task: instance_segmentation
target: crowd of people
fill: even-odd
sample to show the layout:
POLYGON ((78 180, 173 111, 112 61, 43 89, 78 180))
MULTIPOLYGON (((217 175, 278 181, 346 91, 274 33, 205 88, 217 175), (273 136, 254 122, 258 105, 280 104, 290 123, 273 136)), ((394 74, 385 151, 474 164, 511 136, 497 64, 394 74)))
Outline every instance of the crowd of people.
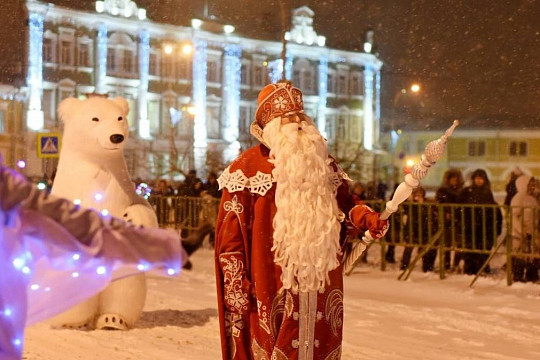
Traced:
MULTIPOLYGON (((535 179, 525 174, 518 167, 511 173, 506 189, 506 196, 503 204, 508 211, 504 214, 495 199, 486 170, 478 169, 471 173, 468 187, 461 171, 457 169, 450 169, 445 172, 441 186, 437 188, 433 200, 426 198, 426 190, 420 186, 413 190, 408 200, 391 219, 391 230, 387 237, 389 243, 385 253, 385 260, 389 263, 396 263, 396 244, 404 244, 399 266, 404 271, 410 264, 414 248, 419 252, 426 250, 422 257, 422 268, 423 272, 434 271, 439 245, 435 243, 426 248, 434 234, 443 226, 441 239, 444 243, 445 252, 443 256, 445 271, 469 274, 477 274, 486 261, 503 230, 503 217, 511 218, 511 228, 507 230, 512 238, 512 247, 515 254, 512 263, 513 280, 537 282, 539 277, 540 260, 529 255, 540 255, 539 219, 540 203, 537 198, 540 190, 535 179), (439 210, 443 213, 441 224, 438 215, 439 210)), ((222 193, 217 182, 217 173, 210 172, 204 181, 199 178, 196 170, 190 170, 186 175, 184 181, 176 185, 164 179, 159 179, 152 188, 154 198, 180 196, 201 199, 195 214, 195 222, 210 238, 210 244, 214 245, 214 233, 219 201, 222 193)), ((383 181, 366 183, 354 182, 351 187, 351 196, 354 200, 372 202, 375 211, 381 211, 383 202, 391 198, 393 194, 387 197, 387 188, 383 181)), ((158 213, 166 211, 168 216, 172 207, 170 203, 152 202, 158 213)), ((367 263, 368 250, 361 257, 362 262, 367 263)), ((491 273, 489 263, 482 272, 491 273)))
MULTIPOLYGON (((404 245, 403 251, 399 266, 403 271, 409 267, 413 250, 423 253, 422 260, 422 268, 424 272, 433 271, 440 243, 430 241, 442 225, 440 239, 443 243, 444 252, 441 265, 448 271, 469 274, 477 274, 486 262, 499 237, 503 231, 503 218, 506 217, 508 226, 507 232, 512 238, 512 265, 513 280, 521 282, 539 282, 540 254, 540 203, 538 199, 540 190, 535 179, 525 174, 517 167, 512 173, 506 189, 507 193, 503 208, 496 202, 487 173, 482 168, 471 172, 468 187, 460 170, 451 168, 445 172, 441 186, 437 189, 433 200, 426 199, 426 190, 420 186, 413 190, 408 200, 391 219, 391 229, 387 236, 388 244, 385 255, 386 263, 396 263, 396 244, 404 245), (442 212, 440 220, 438 212, 442 212)), ((366 196, 362 183, 355 183, 351 189, 352 196, 362 200, 387 200, 383 197, 378 198, 366 196)), ((483 273, 491 273, 491 269, 488 263, 483 269, 483 273)))

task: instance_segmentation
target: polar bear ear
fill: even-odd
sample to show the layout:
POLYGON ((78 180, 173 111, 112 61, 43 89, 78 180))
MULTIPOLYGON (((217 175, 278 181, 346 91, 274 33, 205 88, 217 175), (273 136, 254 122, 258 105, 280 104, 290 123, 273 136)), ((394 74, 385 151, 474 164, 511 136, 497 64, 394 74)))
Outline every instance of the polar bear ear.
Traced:
POLYGON ((80 105, 82 101, 77 99, 77 98, 70 97, 63 100, 60 103, 57 110, 59 116, 61 120, 65 123, 69 120, 71 116, 70 115, 76 112, 80 107, 80 105))
POLYGON ((117 97, 112 100, 112 101, 117 104, 121 108, 123 113, 126 115, 128 114, 129 110, 129 105, 125 98, 121 97, 117 97))

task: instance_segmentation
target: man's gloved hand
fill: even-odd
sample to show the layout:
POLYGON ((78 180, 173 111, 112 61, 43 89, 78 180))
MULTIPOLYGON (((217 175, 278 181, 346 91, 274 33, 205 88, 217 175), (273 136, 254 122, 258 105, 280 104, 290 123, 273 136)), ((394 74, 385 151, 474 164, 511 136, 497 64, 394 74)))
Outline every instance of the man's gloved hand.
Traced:
POLYGON ((386 218, 386 220, 378 220, 376 226, 372 227, 370 227, 369 231, 371 235, 374 239, 379 239, 383 237, 387 232, 389 228, 389 222, 386 218))

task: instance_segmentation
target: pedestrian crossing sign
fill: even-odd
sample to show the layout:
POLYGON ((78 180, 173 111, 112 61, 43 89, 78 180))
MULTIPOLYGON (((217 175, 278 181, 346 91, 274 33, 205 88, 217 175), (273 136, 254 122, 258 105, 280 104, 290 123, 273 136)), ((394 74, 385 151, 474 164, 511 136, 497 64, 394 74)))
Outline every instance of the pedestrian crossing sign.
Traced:
POLYGON ((61 135, 58 133, 37 133, 37 151, 38 157, 43 158, 54 158, 59 156, 60 149, 61 145, 61 135))

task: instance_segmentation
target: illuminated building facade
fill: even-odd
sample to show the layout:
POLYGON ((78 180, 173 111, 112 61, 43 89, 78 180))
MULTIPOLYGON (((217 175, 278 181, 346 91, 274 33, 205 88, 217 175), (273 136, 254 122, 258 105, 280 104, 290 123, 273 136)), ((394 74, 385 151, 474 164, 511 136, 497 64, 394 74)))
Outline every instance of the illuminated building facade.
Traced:
MULTIPOLYGON (((321 132, 327 137, 332 151, 339 160, 350 161, 349 172, 357 173, 366 180, 373 179, 374 154, 379 142, 380 98, 380 70, 383 64, 374 54, 333 49, 326 46, 326 37, 317 34, 313 27, 314 12, 306 6, 293 10, 292 26, 287 35, 287 53, 285 65, 281 61, 282 44, 278 41, 268 41, 237 36, 232 25, 220 25, 209 20, 193 19, 189 28, 147 20, 145 9, 138 8, 134 1, 122 0, 96 1, 94 13, 55 6, 44 2, 26 0, 29 22, 26 89, 27 95, 26 125, 29 132, 59 131, 61 127, 56 111, 58 103, 68 96, 82 97, 87 93, 105 93, 126 98, 130 106, 129 120, 131 135, 125 151, 128 165, 134 177, 150 178, 162 174, 169 163, 171 140, 175 143, 180 157, 186 155, 181 169, 195 168, 203 175, 208 169, 219 170, 242 150, 256 143, 249 133, 249 126, 253 119, 258 91, 269 82, 279 80, 284 66, 287 78, 303 91, 306 113, 315 120, 321 132), (186 111, 187 107, 194 108, 193 116, 186 111), (359 151, 363 154, 360 158, 354 154, 359 151)), ((29 163, 42 161, 28 152, 29 163)), ((33 169, 43 169, 36 163, 33 169)))

